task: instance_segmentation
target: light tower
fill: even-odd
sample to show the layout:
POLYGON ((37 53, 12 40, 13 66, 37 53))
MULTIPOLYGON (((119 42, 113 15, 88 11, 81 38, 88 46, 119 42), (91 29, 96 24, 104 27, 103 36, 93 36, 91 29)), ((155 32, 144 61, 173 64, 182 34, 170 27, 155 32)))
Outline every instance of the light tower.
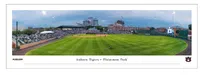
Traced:
POLYGON ((16 50, 19 50, 18 41, 18 20, 16 23, 16 50))
POLYGON ((175 16, 176 12, 174 10, 172 14, 173 16, 173 23, 175 27, 175 16))

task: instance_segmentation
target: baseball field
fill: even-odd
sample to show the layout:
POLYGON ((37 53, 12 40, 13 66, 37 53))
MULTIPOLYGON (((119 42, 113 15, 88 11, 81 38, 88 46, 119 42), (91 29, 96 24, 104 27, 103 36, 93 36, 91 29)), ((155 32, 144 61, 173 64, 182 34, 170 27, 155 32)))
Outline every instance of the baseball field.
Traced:
POLYGON ((34 49, 26 53, 26 55, 175 55, 181 52, 187 48, 187 43, 183 40, 175 38, 164 36, 156 36, 146 35, 126 34, 107 34, 109 35, 103 34, 77 34, 75 35, 71 35, 47 44, 34 49))

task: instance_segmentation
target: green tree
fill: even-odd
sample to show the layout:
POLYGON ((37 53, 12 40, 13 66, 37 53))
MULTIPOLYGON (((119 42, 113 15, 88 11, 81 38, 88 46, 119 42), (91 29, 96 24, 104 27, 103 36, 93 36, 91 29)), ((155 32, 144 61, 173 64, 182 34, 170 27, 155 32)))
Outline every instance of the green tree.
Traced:
POLYGON ((47 27, 49 28, 45 28, 45 30, 50 31, 54 29, 54 27, 47 27))
POLYGON ((189 26, 189 30, 193 29, 192 28, 190 23, 188 26, 189 26))
POLYGON ((178 30, 176 30, 176 32, 178 35, 180 31, 178 30))
POLYGON ((95 26, 86 26, 87 31, 90 27, 91 28, 95 26))
POLYGON ((36 32, 36 31, 29 29, 25 29, 23 32, 23 34, 32 35, 30 34, 35 34, 36 32))
POLYGON ((18 31, 20 30, 16 31, 12 31, 12 35, 22 34, 22 31, 18 31))
POLYGON ((109 31, 108 30, 108 27, 103 27, 105 32, 109 31))
POLYGON ((155 28, 154 27, 150 27, 150 30, 154 30, 155 28))
POLYGON ((100 30, 100 32, 103 32, 103 27, 101 26, 96 26, 96 29, 100 30))

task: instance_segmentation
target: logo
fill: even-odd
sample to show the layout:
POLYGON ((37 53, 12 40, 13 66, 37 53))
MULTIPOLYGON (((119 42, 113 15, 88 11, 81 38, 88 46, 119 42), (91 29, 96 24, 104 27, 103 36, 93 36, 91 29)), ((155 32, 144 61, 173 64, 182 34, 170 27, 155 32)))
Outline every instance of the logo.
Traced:
POLYGON ((191 62, 191 57, 185 57, 185 61, 187 62, 191 62))

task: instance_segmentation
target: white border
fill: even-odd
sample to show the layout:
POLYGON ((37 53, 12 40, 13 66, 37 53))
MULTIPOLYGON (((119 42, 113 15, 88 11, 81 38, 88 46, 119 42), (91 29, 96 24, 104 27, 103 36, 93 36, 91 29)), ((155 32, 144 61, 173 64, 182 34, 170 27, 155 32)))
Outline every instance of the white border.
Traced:
POLYGON ((7 5, 7 68, 194 68, 192 69, 197 68, 197 17, 197 5, 7 5), (185 57, 189 56, 187 55, 183 55, 173 56, 169 55, 161 56, 140 56, 136 55, 130 56, 12 56, 12 51, 11 47, 12 41, 11 43, 12 39, 8 37, 12 37, 12 10, 192 10, 192 41, 192 55, 189 57, 192 57, 192 62, 188 63, 189 62, 185 62, 185 57), (127 62, 120 61, 122 62, 90 62, 92 61, 84 62, 78 62, 77 63, 76 58, 105 58, 128 58, 127 62), (21 61, 13 61, 12 58, 22 58, 25 60, 21 61))

